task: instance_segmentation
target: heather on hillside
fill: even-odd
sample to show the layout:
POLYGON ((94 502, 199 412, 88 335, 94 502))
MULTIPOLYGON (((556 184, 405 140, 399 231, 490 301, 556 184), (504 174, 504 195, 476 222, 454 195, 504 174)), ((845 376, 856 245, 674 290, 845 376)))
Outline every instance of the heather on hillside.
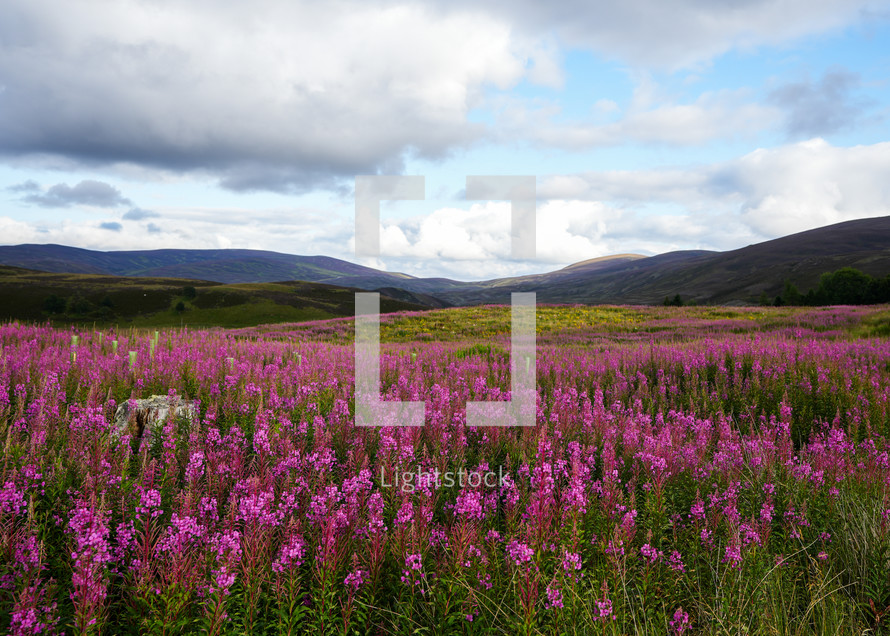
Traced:
POLYGON ((890 350, 887 307, 782 308, 538 307, 537 424, 532 428, 467 428, 466 401, 509 398, 509 308, 494 306, 394 314, 381 318, 383 399, 425 400, 427 417, 423 428, 358 428, 354 426, 352 321, 347 319, 229 331, 94 331, 11 323, 0 326, 0 628, 16 634, 596 634, 881 633, 890 619, 890 350), (120 403, 159 394, 198 402, 198 421, 169 419, 155 436, 118 435, 112 418, 120 403))

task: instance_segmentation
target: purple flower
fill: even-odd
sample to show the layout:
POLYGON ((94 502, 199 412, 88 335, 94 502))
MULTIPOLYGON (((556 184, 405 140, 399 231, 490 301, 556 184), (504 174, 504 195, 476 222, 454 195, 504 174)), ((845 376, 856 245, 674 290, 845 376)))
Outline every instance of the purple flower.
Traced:
POLYGON ((731 541, 725 548, 724 555, 722 559, 722 563, 727 563, 735 569, 739 569, 742 561, 741 548, 740 544, 736 541, 731 541))
POLYGON ((517 566, 530 562, 534 554, 534 550, 525 544, 514 540, 507 545, 507 551, 509 559, 517 566))
POLYGON ((23 493, 17 489, 15 483, 11 481, 7 481, 0 490, 0 513, 13 514, 18 514, 24 510, 27 504, 23 493))
POLYGON ((677 635, 682 635, 689 626, 690 622, 689 615, 680 607, 675 612, 669 624, 670 629, 677 635))
POLYGON ((664 556, 662 552, 657 550, 647 543, 642 546, 640 550, 641 556, 649 562, 649 564, 653 564, 659 561, 664 556))
POLYGON ((673 550, 669 558, 669 567, 673 570, 679 572, 685 572, 685 566, 680 553, 676 550, 673 550))
POLYGON ((359 587, 368 580, 369 573, 365 570, 357 569, 348 573, 344 581, 344 585, 352 590, 353 594, 359 587))
POLYGON ((186 480, 190 482, 195 482, 203 476, 204 472, 204 466, 205 456, 202 451, 198 450, 191 453, 188 465, 186 469, 186 480))
POLYGON ((613 621, 616 618, 613 614, 613 608, 612 601, 608 599, 596 601, 596 603, 598 614, 594 618, 597 620, 607 620, 610 616, 613 621))
POLYGON ((422 556, 419 554, 411 554, 406 557, 405 564, 406 567, 411 570, 422 570, 422 556))
POLYGON ((576 572, 581 570, 582 564, 581 558, 579 554, 574 552, 566 552, 563 558, 562 565, 563 571, 567 574, 572 575, 576 572))
POLYGON ((564 607, 562 593, 558 586, 553 584, 547 586, 546 591, 547 598, 544 605, 549 609, 559 609, 564 607))
POLYGON ((277 573, 281 573, 294 570, 302 565, 305 554, 305 543, 301 535, 295 534, 290 536, 286 543, 282 546, 276 559, 272 565, 272 569, 277 573))

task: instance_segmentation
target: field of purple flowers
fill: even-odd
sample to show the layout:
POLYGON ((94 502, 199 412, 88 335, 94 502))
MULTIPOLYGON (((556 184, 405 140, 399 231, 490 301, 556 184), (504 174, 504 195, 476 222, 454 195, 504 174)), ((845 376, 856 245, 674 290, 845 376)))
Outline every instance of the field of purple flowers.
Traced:
POLYGON ((537 426, 533 428, 471 428, 464 425, 467 400, 505 400, 509 394, 509 308, 491 307, 384 316, 381 374, 384 397, 427 402, 423 428, 358 428, 354 427, 352 320, 229 331, 102 332, 20 324, 0 324, 0 628, 14 634, 765 634, 882 633, 890 621, 890 314, 887 307, 810 309, 618 308, 539 307, 537 426), (172 418, 151 438, 115 434, 113 416, 120 403, 159 394, 200 403, 197 422, 172 418))

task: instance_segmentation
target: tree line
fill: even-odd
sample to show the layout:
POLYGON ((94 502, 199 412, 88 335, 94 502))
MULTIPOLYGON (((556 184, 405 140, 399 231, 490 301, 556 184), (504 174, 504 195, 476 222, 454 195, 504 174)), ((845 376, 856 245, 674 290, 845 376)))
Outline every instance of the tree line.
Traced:
POLYGON ((890 303, 890 274, 880 279, 851 267, 845 267, 835 271, 822 274, 818 286, 810 289, 805 294, 800 292, 796 286, 789 281, 785 282, 783 293, 776 297, 771 304, 765 294, 761 296, 761 304, 814 306, 833 305, 857 305, 890 303))

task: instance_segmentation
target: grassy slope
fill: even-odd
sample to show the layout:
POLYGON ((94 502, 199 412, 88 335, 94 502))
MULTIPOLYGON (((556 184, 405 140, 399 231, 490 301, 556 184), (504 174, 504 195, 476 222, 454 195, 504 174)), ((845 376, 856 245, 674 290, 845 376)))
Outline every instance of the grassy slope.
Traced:
POLYGON ((782 293, 785 280, 792 282, 803 292, 816 285, 821 275, 849 265, 879 278, 890 273, 890 216, 845 222, 804 232, 726 252, 682 251, 645 258, 623 255, 587 261, 544 274, 466 283, 451 280, 412 278, 322 256, 298 256, 250 250, 163 250, 128 252, 99 252, 55 245, 0 246, 0 261, 48 271, 109 272, 131 276, 170 276, 222 280, 229 283, 297 279, 367 289, 398 288, 404 302, 445 305, 508 303, 512 291, 536 291, 538 302, 569 303, 652 304, 677 294, 704 304, 755 304, 764 292, 770 299, 782 293), (409 296, 408 292, 436 297, 409 296))
MULTIPOLYGON (((115 324, 142 327, 154 327, 186 325, 196 327, 242 327, 274 322, 296 322, 354 315, 354 289, 300 281, 225 285, 212 282, 171 278, 128 278, 102 275, 50 273, 0 266, 0 321, 13 319, 41 321, 49 319, 58 324, 94 322, 100 325, 115 324), (63 298, 70 304, 73 299, 82 299, 82 310, 51 315, 45 309, 46 299, 52 295, 63 298), (191 299, 184 297, 183 292, 186 286, 195 287, 197 295, 191 299), (178 312, 174 309, 179 301, 185 305, 186 311, 178 312)), ((417 305, 385 297, 381 298, 381 310, 385 312, 421 308, 417 305)))

